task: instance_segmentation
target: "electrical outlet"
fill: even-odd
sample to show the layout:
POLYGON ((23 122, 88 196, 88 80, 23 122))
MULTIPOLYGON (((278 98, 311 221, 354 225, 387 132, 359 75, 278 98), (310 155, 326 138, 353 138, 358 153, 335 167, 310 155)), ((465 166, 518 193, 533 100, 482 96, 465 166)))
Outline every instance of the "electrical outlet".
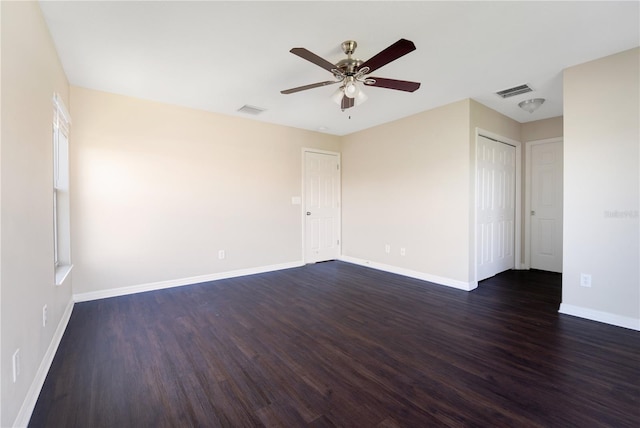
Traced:
POLYGON ((13 366, 13 382, 16 383, 19 375, 20 373, 20 349, 18 348, 14 353, 12 358, 13 366))
POLYGON ((42 323, 43 327, 46 327, 48 320, 48 309, 46 304, 45 304, 42 309, 42 323))
POLYGON ((585 287, 591 287, 592 279, 591 275, 582 273, 580 276, 580 286, 585 287))
POLYGON ((225 250, 219 250, 218 253, 218 258, 221 260, 225 259, 226 255, 226 254, 225 250))
POLYGON ((389 254, 391 252, 391 248, 390 244, 385 244, 385 253, 389 254))
POLYGON ((406 254, 406 250, 403 246, 400 250, 400 254, 401 256, 405 256, 406 254))

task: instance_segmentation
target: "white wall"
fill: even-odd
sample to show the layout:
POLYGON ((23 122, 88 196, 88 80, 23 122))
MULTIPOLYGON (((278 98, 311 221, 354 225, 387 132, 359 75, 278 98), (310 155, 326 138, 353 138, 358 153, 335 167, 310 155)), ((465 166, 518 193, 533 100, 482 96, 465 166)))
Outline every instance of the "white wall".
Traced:
POLYGON ((567 69, 564 73, 564 246, 563 293, 561 311, 628 327, 640 329, 640 281, 639 220, 638 216, 640 185, 640 86, 639 81, 640 48, 631 50, 567 69), (583 272, 592 276, 592 287, 580 287, 580 276, 583 272))
POLYGON ((80 88, 71 87, 71 114, 74 120, 71 154, 72 200, 72 243, 74 262, 74 294, 96 293, 126 287, 138 287, 165 281, 177 281, 219 273, 302 262, 302 205, 292 205, 291 198, 302 193, 302 147, 339 151, 339 137, 179 107, 80 88), (218 250, 226 250, 225 260, 218 260, 218 250))
POLYGON ((66 309, 70 308, 71 290, 70 278, 60 286, 54 286, 53 237, 53 182, 52 139, 53 95, 55 91, 68 103, 68 85, 37 2, 10 2, 2 1, 1 6, 1 52, 2 56, 1 97, 1 231, 0 235, 1 257, 1 298, 0 309, 1 323, 0 362, 1 427, 13 425, 26 398, 33 388, 38 372, 54 339, 56 329, 62 321, 66 309), (12 378, 12 355, 19 347, 21 358, 21 372, 15 384, 12 378), (42 306, 48 304, 48 325, 42 327, 42 306))

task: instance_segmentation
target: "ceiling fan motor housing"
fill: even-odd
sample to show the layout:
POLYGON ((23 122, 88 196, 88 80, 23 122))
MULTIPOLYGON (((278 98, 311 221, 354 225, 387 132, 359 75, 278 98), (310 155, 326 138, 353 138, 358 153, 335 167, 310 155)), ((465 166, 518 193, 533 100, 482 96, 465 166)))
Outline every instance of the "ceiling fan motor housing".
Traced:
POLYGON ((356 59, 351 58, 347 58, 339 61, 335 66, 346 75, 349 76, 355 75, 357 73, 358 69, 363 62, 363 61, 356 59))
POLYGON ((364 61, 357 59, 351 57, 357 47, 357 42, 352 40, 348 40, 343 42, 341 46, 343 51, 348 57, 336 63, 336 67, 346 75, 349 76, 356 74, 359 67, 364 61))

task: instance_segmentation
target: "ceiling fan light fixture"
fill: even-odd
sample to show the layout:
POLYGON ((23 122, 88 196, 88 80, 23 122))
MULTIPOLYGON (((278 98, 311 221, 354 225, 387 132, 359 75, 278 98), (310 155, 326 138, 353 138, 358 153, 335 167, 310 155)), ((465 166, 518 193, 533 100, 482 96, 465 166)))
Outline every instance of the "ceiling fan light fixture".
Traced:
POLYGON ((331 98, 340 106, 343 111, 364 102, 368 98, 363 92, 363 85, 409 92, 413 92, 420 87, 420 83, 393 79, 377 78, 368 77, 368 74, 409 53, 416 49, 414 43, 405 39, 400 39, 366 61, 362 61, 352 57, 357 45, 356 41, 347 41, 342 44, 342 48, 347 57, 334 64, 306 49, 301 47, 292 48, 290 52, 330 72, 335 80, 320 82, 279 91, 283 94, 289 94, 333 84, 340 84, 339 90, 335 91, 331 98))
POLYGON ((337 105, 341 105, 341 102, 344 95, 343 88, 341 85, 332 95, 331 98, 337 105))
POLYGON ((356 98, 356 97, 360 91, 353 77, 349 77, 347 81, 344 86, 344 93, 347 97, 352 98, 356 98))
MULTIPOLYGON (((342 105, 342 100, 345 95, 344 86, 340 86, 331 96, 333 102, 340 106, 342 105)), ((362 90, 358 90, 356 94, 353 98, 354 98, 354 106, 360 105, 366 101, 368 97, 362 90)))
POLYGON ((534 98, 536 99, 531 99, 523 101, 518 104, 520 108, 530 113, 532 113, 538 109, 545 101, 545 99, 543 98, 534 98))
POLYGON ((360 105, 365 102, 368 98, 368 96, 361 90, 359 90, 355 98, 355 104, 356 106, 360 105))

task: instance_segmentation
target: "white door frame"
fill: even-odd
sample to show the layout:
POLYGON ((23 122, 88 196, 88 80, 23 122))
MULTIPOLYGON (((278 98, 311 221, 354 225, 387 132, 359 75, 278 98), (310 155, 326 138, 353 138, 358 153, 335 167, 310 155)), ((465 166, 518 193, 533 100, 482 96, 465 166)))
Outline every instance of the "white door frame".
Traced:
POLYGON ((522 269, 520 261, 521 259, 522 207, 522 157, 521 142, 487 131, 481 128, 476 127, 475 132, 475 144, 473 152, 473 171, 470 178, 471 184, 471 200, 473 203, 472 210, 473 210, 470 234, 470 259, 474 265, 470 270, 473 274, 470 283, 470 289, 477 288, 478 283, 477 278, 478 278, 477 267, 478 263, 477 244, 477 206, 478 202, 477 187, 477 178, 478 168, 477 161, 478 137, 483 136, 515 147, 515 203, 514 258, 514 269, 522 269))
POLYGON ((341 220, 342 209, 341 194, 341 178, 342 174, 341 155, 339 152, 303 147, 301 155, 302 168, 301 187, 301 195, 302 200, 300 213, 301 217, 301 225, 302 229, 301 234, 302 238, 301 242, 302 260, 305 265, 307 263, 306 256, 306 205, 306 196, 305 192, 306 186, 306 166, 305 157, 306 153, 315 153, 333 155, 337 156, 339 168, 339 176, 340 184, 338 188, 339 209, 338 214, 338 233, 339 241, 338 248, 339 256, 342 256, 341 220))
POLYGON ((563 137, 552 138, 539 140, 529 141, 525 143, 525 206, 524 211, 525 215, 524 230, 524 260, 523 269, 530 269, 531 265, 531 253, 530 249, 531 241, 531 219, 529 214, 531 211, 531 183, 532 177, 531 154, 532 146, 543 144, 563 142, 563 137))

